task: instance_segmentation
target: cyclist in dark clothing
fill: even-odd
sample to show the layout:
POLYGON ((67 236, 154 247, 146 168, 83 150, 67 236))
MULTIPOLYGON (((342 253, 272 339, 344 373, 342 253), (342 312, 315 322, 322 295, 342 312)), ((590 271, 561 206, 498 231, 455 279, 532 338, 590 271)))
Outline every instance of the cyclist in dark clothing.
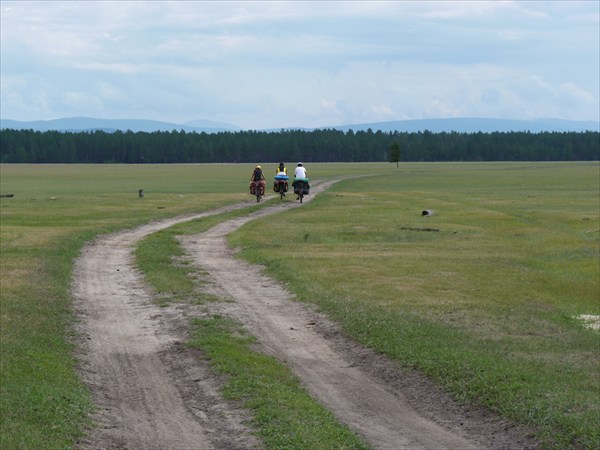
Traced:
POLYGON ((258 185, 261 190, 261 194, 264 195, 265 189, 266 184, 264 175, 261 166, 257 165, 252 173, 250 186, 251 194, 255 196, 254 186, 258 185))

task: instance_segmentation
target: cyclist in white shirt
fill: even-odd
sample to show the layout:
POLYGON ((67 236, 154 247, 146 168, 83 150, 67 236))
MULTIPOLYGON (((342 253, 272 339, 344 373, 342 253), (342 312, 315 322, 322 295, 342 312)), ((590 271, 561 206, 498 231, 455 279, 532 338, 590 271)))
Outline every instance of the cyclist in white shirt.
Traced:
POLYGON ((299 179, 304 179, 308 178, 306 169, 303 166, 302 162, 299 162, 296 167, 294 173, 294 178, 299 179))

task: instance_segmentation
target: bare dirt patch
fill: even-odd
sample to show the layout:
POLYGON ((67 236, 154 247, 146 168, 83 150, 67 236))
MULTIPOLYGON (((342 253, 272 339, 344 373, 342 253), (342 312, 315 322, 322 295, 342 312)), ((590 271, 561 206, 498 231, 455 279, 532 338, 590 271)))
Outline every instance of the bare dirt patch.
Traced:
MULTIPOLYGON (((132 246, 144 236, 182 221, 249 205, 245 203, 204 214, 174 219, 101 238, 87 246, 77 264, 73 291, 81 320, 83 373, 93 392, 100 413, 96 417, 99 425, 82 445, 89 448, 109 448, 220 449, 261 447, 245 426, 245 414, 233 405, 222 400, 218 394, 219 381, 198 355, 181 344, 186 338, 186 315, 196 313, 187 305, 158 308, 133 265, 132 246)), ((284 287, 262 274, 262 269, 239 260, 227 244, 226 235, 250 220, 301 205, 289 202, 277 202, 250 215, 226 221, 199 235, 182 237, 181 241, 196 265, 209 275, 211 292, 235 301, 210 304, 214 311, 234 317, 258 338, 258 349, 288 364, 312 394, 375 448, 389 449, 412 448, 537 448, 524 432, 483 411, 460 408, 446 395, 418 374, 408 372, 389 360, 348 340, 335 325, 309 307, 294 301, 284 287)), ((305 202, 327 187, 326 183, 315 186, 305 202)))
POLYGON ((583 322, 585 327, 588 328, 595 330, 600 330, 600 316, 596 315, 586 314, 588 315, 580 315, 576 317, 579 320, 583 322))

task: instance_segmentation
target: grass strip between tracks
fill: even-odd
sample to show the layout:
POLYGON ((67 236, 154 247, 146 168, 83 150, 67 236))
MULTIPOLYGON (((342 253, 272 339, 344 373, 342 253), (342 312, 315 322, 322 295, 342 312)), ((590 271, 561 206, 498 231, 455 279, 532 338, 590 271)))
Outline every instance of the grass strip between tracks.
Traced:
MULTIPOLYGON (((215 371, 225 375, 226 380, 222 389, 224 398, 238 402, 251 413, 256 434, 261 438, 266 448, 304 449, 309 448, 343 448, 364 449, 368 448, 354 433, 337 421, 333 415, 310 396, 287 367, 272 357, 256 352, 251 348, 256 339, 246 333, 242 326, 229 318, 218 315, 193 318, 190 323, 192 340, 187 344, 202 351, 215 371)), ((214 296, 202 292, 201 285, 203 281, 201 273, 191 274, 175 235, 200 233, 220 221, 255 209, 250 207, 243 212, 233 212, 181 224, 151 235, 140 242, 136 250, 136 262, 158 294, 158 300, 162 305, 172 302, 189 302, 197 304, 220 300, 214 296)))

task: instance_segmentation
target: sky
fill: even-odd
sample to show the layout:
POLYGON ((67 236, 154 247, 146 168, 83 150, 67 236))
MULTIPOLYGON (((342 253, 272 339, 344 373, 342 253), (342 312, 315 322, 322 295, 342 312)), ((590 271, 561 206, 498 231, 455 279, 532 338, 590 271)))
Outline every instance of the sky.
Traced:
POLYGON ((110 119, 151 119, 181 124, 201 120, 229 123, 245 129, 330 126, 414 119, 472 117, 516 119, 556 118, 574 120, 599 121, 600 1, 493 1, 280 1, 0 1, 1 118, 26 121, 83 116, 110 119))

